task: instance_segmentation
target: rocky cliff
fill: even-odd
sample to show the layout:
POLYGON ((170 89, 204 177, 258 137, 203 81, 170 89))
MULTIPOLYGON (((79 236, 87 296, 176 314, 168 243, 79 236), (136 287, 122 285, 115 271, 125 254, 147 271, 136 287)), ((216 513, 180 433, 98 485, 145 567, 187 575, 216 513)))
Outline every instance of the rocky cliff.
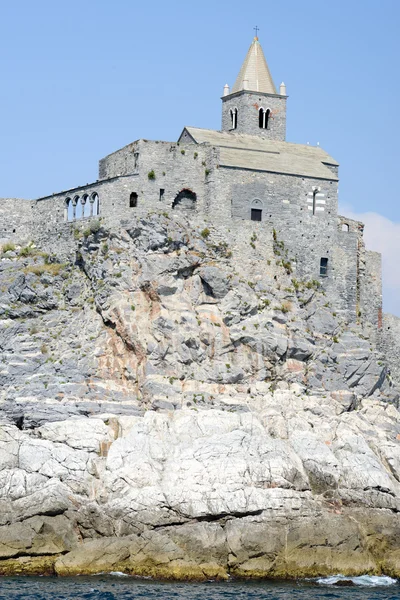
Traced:
POLYGON ((0 262, 0 481, 0 573, 47 573, 70 574, 120 570, 141 575, 178 578, 245 576, 304 576, 329 573, 400 573, 400 420, 397 391, 364 323, 347 323, 331 310, 329 300, 317 281, 299 281, 283 244, 275 236, 261 235, 251 223, 243 225, 242 235, 181 215, 147 214, 111 231, 95 223, 86 231, 74 230, 75 246, 68 260, 41 252, 39 248, 4 246, 0 262))

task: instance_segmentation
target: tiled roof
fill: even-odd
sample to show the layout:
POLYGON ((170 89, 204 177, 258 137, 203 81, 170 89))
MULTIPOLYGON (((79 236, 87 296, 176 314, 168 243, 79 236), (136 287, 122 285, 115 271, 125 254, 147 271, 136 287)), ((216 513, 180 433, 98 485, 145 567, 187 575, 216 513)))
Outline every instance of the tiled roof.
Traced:
POLYGON ((197 144, 209 144, 220 148, 220 166, 232 167, 303 176, 334 180, 339 179, 327 165, 338 166, 337 162, 320 147, 271 140, 257 136, 224 132, 190 127, 184 128, 197 144))

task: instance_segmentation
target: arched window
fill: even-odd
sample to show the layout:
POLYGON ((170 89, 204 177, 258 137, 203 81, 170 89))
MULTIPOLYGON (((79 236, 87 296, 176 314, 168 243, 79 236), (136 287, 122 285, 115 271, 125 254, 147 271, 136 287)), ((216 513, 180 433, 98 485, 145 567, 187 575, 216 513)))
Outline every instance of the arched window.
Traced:
POLYGON ((347 223, 343 223, 341 229, 344 232, 349 232, 349 225, 347 223))
POLYGON ((79 219, 82 218, 83 211, 82 210, 83 207, 82 206, 81 200, 79 196, 75 196, 74 201, 73 201, 75 205, 75 216, 74 214, 75 219, 79 219))
POLYGON ((266 109, 260 108, 259 111, 259 128, 264 129, 268 129, 270 114, 270 109, 266 109))
POLYGON ((136 192, 132 192, 130 195, 129 202, 129 207, 132 208, 137 207, 138 199, 138 195, 136 192))
POLYGON ((88 218, 86 217, 90 217, 90 207, 89 196, 88 194, 84 194, 82 197, 83 211, 83 217, 88 218))
POLYGON ((194 210, 196 206, 197 197, 195 193, 188 189, 183 189, 175 198, 172 205, 172 209, 178 208, 186 210, 194 210))
POLYGON ((234 109, 230 109, 231 127, 231 129, 236 129, 237 127, 237 121, 238 109, 236 108, 234 109))
POLYGON ((91 208, 91 216, 95 216, 99 215, 100 206, 99 205, 99 198, 97 193, 93 192, 90 198, 91 208))
POLYGON ((71 198, 69 197, 65 200, 66 220, 69 221, 73 221, 74 217, 73 203, 71 198))

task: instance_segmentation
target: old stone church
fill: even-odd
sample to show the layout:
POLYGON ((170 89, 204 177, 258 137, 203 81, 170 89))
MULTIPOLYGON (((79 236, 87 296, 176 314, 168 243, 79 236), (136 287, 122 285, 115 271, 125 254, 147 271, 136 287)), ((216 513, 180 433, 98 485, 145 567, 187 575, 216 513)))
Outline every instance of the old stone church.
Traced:
POLYGON ((222 226, 252 220, 256 231, 276 236, 287 248, 296 277, 320 281, 339 310, 348 314, 349 321, 360 315, 378 328, 382 325, 380 254, 366 251, 363 241, 363 224, 338 215, 338 162, 321 148, 286 141, 286 114, 288 97, 283 83, 276 89, 259 40, 256 36, 251 44, 234 85, 224 87, 222 101, 222 126, 220 131, 185 126, 176 142, 138 140, 100 160, 98 181, 30 202, 12 199, 2 203, 3 238, 8 239, 15 234, 15 216, 18 212, 18 232, 49 245, 71 238, 71 225, 89 219, 101 217, 104 223, 122 222, 136 213, 151 210, 184 211, 188 215, 201 215, 222 226))

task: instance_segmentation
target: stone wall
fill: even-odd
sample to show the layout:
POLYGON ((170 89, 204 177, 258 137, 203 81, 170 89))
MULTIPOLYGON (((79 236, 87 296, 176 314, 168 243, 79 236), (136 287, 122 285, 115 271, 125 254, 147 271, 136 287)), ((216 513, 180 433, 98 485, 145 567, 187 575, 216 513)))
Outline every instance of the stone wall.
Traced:
POLYGON ((230 114, 230 110, 236 110, 238 111, 236 132, 254 135, 260 135, 268 139, 285 141, 286 135, 286 96, 277 95, 246 91, 241 91, 222 98, 222 131, 232 131, 232 122, 230 114), (270 115, 268 129, 263 129, 259 127, 259 108, 270 109, 270 115))
POLYGON ((135 176, 127 176, 93 183, 34 201, 32 205, 32 224, 31 231, 32 239, 41 245, 45 250, 67 253, 70 242, 70 236, 75 226, 89 221, 91 217, 78 219, 70 223, 67 218, 66 200, 84 196, 82 195, 97 193, 99 201, 99 215, 93 218, 101 217, 112 224, 118 222, 129 213, 129 198, 131 190, 134 186, 135 176))
MULTIPOLYGON (((197 213, 204 213, 206 209, 206 195, 208 175, 207 165, 211 166, 210 156, 216 153, 209 147, 197 147, 168 143, 141 140, 103 159, 100 164, 100 173, 109 177, 87 185, 42 198, 27 204, 30 211, 26 229, 26 236, 39 244, 46 250, 56 252, 64 256, 68 255, 72 246, 71 239, 75 227, 87 228, 90 218, 71 219, 67 209, 67 199, 74 201, 88 195, 97 194, 99 202, 99 214, 93 218, 100 218, 105 226, 118 224, 129 219, 134 214, 147 213, 148 210, 172 210, 177 197, 182 190, 189 190, 196 199, 193 210, 197 213), (132 193, 136 199, 132 203, 132 193)), ((9 223, 18 222, 17 214, 9 209, 9 223)), ((180 210, 180 204, 175 209, 180 210)))
POLYGON ((391 314, 384 313, 383 318, 380 340, 380 350, 384 353, 387 363, 389 364, 391 377, 398 383, 400 383, 400 318, 391 314))
MULTIPOLYGON (((275 229, 278 241, 284 242, 284 249, 278 250, 279 254, 276 259, 290 260, 294 278, 306 280, 318 280, 325 290, 330 301, 336 310, 344 312, 347 318, 354 319, 356 315, 357 247, 359 231, 356 227, 349 231, 342 232, 338 223, 337 210, 337 182, 262 172, 257 172, 240 169, 219 167, 212 169, 208 178, 210 205, 208 213, 213 220, 226 226, 234 220, 250 221, 252 209, 261 210, 261 222, 253 224, 260 231, 264 228, 275 229), (328 258, 327 276, 320 276, 320 258, 328 258), (312 209, 312 196, 314 188, 318 189, 315 215, 312 209)), ((218 153, 215 159, 218 164, 218 153)))
POLYGON ((197 197, 197 210, 203 210, 205 206, 205 200, 207 177, 206 170, 210 162, 209 157, 212 150, 209 146, 196 146, 165 142, 159 142, 140 140, 139 141, 112 154, 101 160, 99 172, 100 178, 111 177, 136 173, 138 177, 137 184, 132 191, 138 194, 138 207, 144 203, 157 209, 161 207, 171 207, 179 192, 185 189, 191 190, 197 197))
POLYGON ((30 237, 32 214, 32 201, 12 198, 2 198, 0 201, 0 245, 12 240, 14 241, 19 240, 22 242, 28 240, 30 237))
POLYGON ((359 277, 360 292, 359 311, 359 315, 362 321, 374 325, 375 337, 382 328, 382 275, 381 256, 378 252, 365 251, 361 261, 364 263, 364 270, 360 270, 359 277))

